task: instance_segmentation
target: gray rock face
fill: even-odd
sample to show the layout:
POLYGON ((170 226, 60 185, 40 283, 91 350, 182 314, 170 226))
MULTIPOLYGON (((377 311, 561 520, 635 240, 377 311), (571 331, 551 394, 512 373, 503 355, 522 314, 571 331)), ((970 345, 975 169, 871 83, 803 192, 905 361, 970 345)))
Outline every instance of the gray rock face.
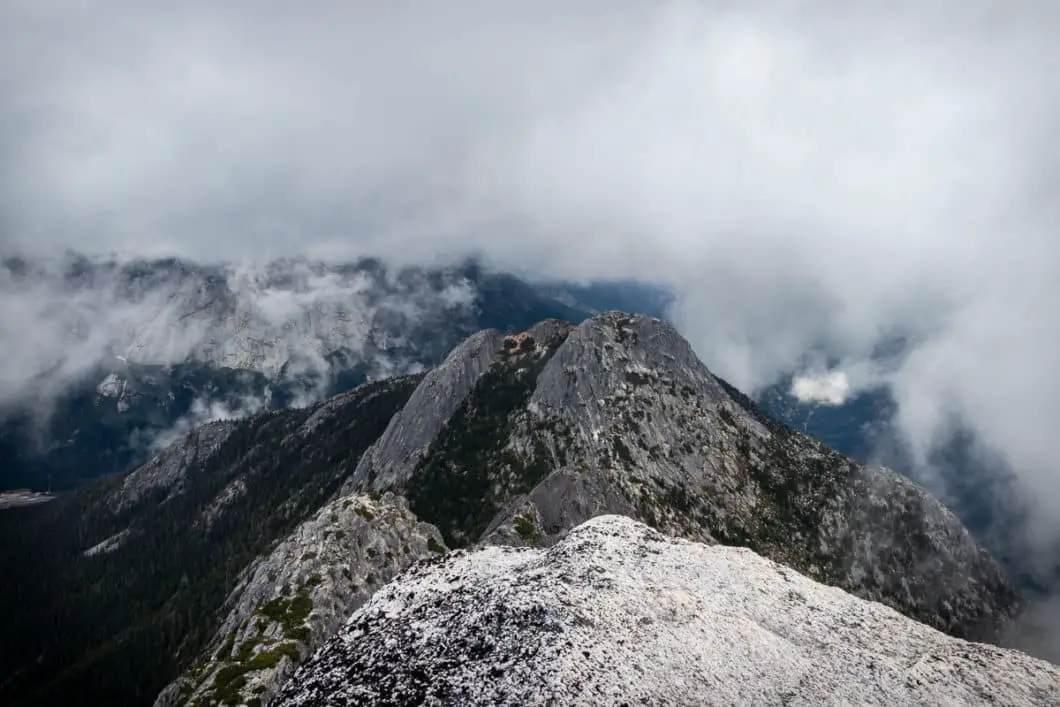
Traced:
POLYGON ((150 494, 161 493, 168 497, 181 493, 185 474, 195 463, 203 463, 220 448, 234 427, 234 422, 225 420, 208 423, 198 428, 167 447, 153 458, 124 477, 121 487, 112 497, 110 504, 113 511, 119 513, 133 507, 150 494))
POLYGON ((696 386, 705 403, 727 400, 728 396, 695 355, 689 344, 671 326, 653 318, 609 312, 588 320, 574 329, 538 378, 531 404, 545 411, 554 410, 562 414, 584 410, 582 414, 573 416, 583 434, 590 435, 610 418, 605 404, 615 395, 639 385, 653 383, 657 387, 696 386))
POLYGON ((298 663, 334 635, 348 616, 374 592, 412 562, 445 550, 437 529, 416 520, 402 498, 388 494, 377 501, 365 495, 336 498, 299 527, 270 554, 251 565, 227 602, 227 615, 202 658, 158 697, 156 707, 184 704, 246 704, 257 698, 259 704, 268 704, 298 663))
MULTIPOLYGON (((545 481, 537 485, 530 493, 516 499, 498 514, 483 535, 481 543, 488 545, 547 546, 565 537, 568 530, 596 516, 614 514, 635 517, 638 511, 629 498, 619 491, 610 477, 600 471, 563 468, 551 473, 545 481)), ((687 536, 705 542, 714 542, 706 529, 689 528, 687 536)))
POLYGON ((579 526, 549 550, 494 547, 450 553, 436 561, 418 564, 379 592, 350 618, 342 632, 306 662, 284 687, 276 704, 292 707, 310 705, 489 705, 807 705, 830 704, 898 705, 982 704, 1005 705, 1059 704, 1060 669, 1019 652, 958 640, 907 618, 889 608, 818 583, 747 549, 705 545, 669 538, 628 518, 604 515, 579 526))
POLYGON ((407 478, 441 428, 464 400, 484 371, 489 367, 500 350, 504 336, 496 331, 482 331, 469 338, 449 355, 442 364, 427 374, 406 405, 393 419, 381 438, 362 458, 351 480, 342 490, 347 493, 357 488, 383 489, 403 483, 407 478))
POLYGON ((449 354, 441 365, 429 372, 404 407, 393 419, 381 438, 363 457, 351 479, 343 488, 343 494, 365 489, 380 490, 402 486, 409 478, 441 430, 464 403, 481 378, 498 360, 505 346, 514 348, 524 341, 539 343, 561 340, 573 329, 570 324, 557 320, 546 320, 536 324, 525 332, 507 336, 495 330, 486 330, 476 333, 449 354))
MULTIPOLYGON (((668 534, 706 542, 743 545, 821 581, 888 605, 953 635, 995 641, 1016 609, 1015 593, 997 563, 977 545, 957 518, 924 490, 886 469, 867 467, 769 419, 740 394, 712 375, 672 327, 658 319, 608 312, 571 329, 551 322, 530 347, 508 342, 444 426, 432 421, 429 429, 439 431, 415 468, 384 479, 379 485, 407 495, 416 515, 437 525, 451 542, 460 546, 476 541, 547 545, 581 522, 601 513, 627 513, 668 534)), ((396 438, 415 415, 408 415, 387 430, 396 438)), ((426 435, 416 436, 417 447, 428 444, 426 435)))

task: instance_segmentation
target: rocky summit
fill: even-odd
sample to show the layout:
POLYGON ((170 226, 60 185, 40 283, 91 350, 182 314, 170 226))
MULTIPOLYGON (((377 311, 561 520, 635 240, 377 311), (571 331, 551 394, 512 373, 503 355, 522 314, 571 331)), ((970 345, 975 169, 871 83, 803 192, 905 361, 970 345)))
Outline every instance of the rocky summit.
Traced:
POLYGON ((622 705, 835 704, 896 705, 984 704, 1005 705, 1057 704, 1060 699, 1060 668, 1016 652, 952 638, 883 606, 818 583, 747 549, 707 545, 670 538, 628 518, 602 515, 573 529, 563 540, 547 549, 494 547, 456 552, 415 566, 379 592, 285 685, 277 704, 290 707, 316 705, 400 706, 413 705, 622 705))
POLYGON ((376 444, 362 458, 343 491, 389 491, 406 496, 419 519, 436 525, 454 548, 478 543, 548 545, 588 518, 605 513, 625 514, 678 537, 747 547, 820 581, 889 605, 911 617, 957 636, 995 641, 1017 607, 1014 590, 998 565, 974 540, 957 518, 925 490, 888 469, 862 464, 774 421, 728 384, 712 375, 672 326, 656 318, 608 312, 577 325, 547 320, 518 335, 483 334, 468 340, 425 378, 376 444))

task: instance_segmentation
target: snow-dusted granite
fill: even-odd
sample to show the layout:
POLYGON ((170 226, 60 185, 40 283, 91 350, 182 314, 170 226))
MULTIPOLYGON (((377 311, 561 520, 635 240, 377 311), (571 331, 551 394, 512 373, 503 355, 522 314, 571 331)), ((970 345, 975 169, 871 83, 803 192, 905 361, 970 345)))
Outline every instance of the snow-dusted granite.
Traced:
POLYGON ((885 607, 813 581, 747 549, 705 545, 667 537, 626 517, 600 516, 581 525, 549 550, 490 547, 471 552, 459 551, 414 566, 384 588, 350 618, 342 632, 299 668, 283 689, 276 704, 291 706, 322 705, 729 705, 733 704, 1018 705, 1060 704, 1060 668, 1018 652, 952 638, 885 607))

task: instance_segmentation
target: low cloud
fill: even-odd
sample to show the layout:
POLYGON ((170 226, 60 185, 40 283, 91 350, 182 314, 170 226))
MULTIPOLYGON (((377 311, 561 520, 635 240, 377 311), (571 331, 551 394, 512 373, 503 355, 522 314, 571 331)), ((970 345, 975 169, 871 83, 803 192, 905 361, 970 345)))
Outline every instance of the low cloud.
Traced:
POLYGON ((850 383, 845 373, 841 371, 835 371, 816 376, 801 375, 794 377, 791 388, 791 392, 801 403, 818 403, 828 405, 840 405, 848 400, 850 393, 850 383))
POLYGON ((251 416, 266 409, 266 400, 247 395, 231 405, 222 401, 199 398, 194 400, 187 414, 178 419, 171 427, 155 435, 148 445, 151 453, 157 453, 184 437, 193 430, 205 424, 222 420, 236 420, 251 416))
POLYGON ((475 305, 476 288, 455 270, 438 273, 436 282, 417 270, 387 270, 366 264, 337 267, 301 260, 207 266, 185 263, 178 267, 146 262, 68 257, 33 261, 22 268, 14 264, 0 265, 0 340, 7 355, 0 373, 0 408, 30 405, 46 416, 49 403, 68 388, 121 362, 166 366, 191 360, 237 369, 254 369, 273 379, 300 380, 305 384, 297 402, 304 405, 319 399, 330 383, 331 365, 327 357, 337 351, 366 362, 371 376, 405 372, 415 361, 407 347, 427 338, 438 321, 468 319, 475 305))

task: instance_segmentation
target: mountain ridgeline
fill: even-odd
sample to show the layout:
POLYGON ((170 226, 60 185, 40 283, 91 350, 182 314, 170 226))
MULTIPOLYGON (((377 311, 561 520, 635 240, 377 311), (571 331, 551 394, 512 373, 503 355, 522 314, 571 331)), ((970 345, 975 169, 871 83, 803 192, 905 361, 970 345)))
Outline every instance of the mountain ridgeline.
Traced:
POLYGON ((209 265, 174 259, 123 262, 72 256, 58 262, 0 258, 0 296, 28 318, 41 341, 19 358, 22 384, 0 392, 0 489, 69 490, 99 476, 128 471, 177 436, 206 421, 304 405, 350 389, 370 379, 415 372, 437 364, 466 337, 484 328, 518 331, 551 316, 581 322, 604 300, 636 303, 638 311, 661 313, 670 301, 662 289, 629 283, 532 285, 506 273, 490 272, 474 261, 443 268, 389 268, 375 259, 335 265, 303 259, 276 260, 259 266, 209 265))
POLYGON ((21 658, 0 672, 0 702, 15 704, 105 702, 160 705, 268 704, 282 693, 290 704, 303 704, 285 685, 294 673, 376 589, 409 566, 453 548, 557 545, 573 529, 602 514, 628 516, 672 537, 703 543, 741 546, 826 585, 881 604, 951 636, 995 643, 1017 610, 1017 595, 1002 570, 950 511, 920 487, 888 469, 867 466, 777 422, 707 369, 671 325, 653 317, 607 312, 575 324, 548 318, 518 333, 488 330, 472 335, 429 372, 371 383, 307 409, 264 413, 239 422, 217 422, 198 430, 125 477, 106 479, 48 505, 3 514, 3 562, 26 568, 2 588, 4 605, 18 618, 1 651, 21 658))
POLYGON ((609 312, 575 326, 547 320, 520 335, 472 338, 426 376, 419 389, 467 393, 446 420, 429 421, 437 406, 424 406, 418 391, 358 466, 344 490, 402 493, 418 517, 437 526, 453 547, 483 541, 519 544, 551 542, 579 523, 603 512, 628 515, 675 536, 748 547, 825 583, 888 604, 914 618, 958 636, 995 640, 1016 605, 1015 596, 1002 571, 949 510, 918 486, 888 469, 868 467, 774 421, 735 389, 711 375, 686 342, 670 325, 654 318, 609 312), (402 419, 417 421, 419 429, 439 429, 430 444, 403 431, 402 419), (481 371, 470 389, 467 381, 472 371, 481 371), (494 355, 484 367, 484 347, 494 355))

